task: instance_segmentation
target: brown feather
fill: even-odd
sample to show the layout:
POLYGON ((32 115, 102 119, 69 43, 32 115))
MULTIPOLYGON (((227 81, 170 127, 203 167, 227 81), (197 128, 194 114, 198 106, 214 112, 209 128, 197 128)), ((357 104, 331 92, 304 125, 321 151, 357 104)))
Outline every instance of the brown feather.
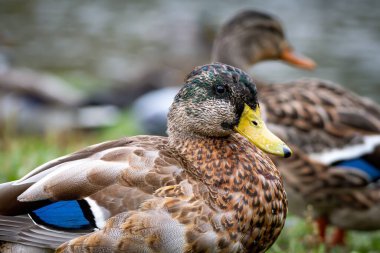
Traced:
POLYGON ((273 165, 264 154, 241 137, 236 135, 232 137, 215 140, 199 140, 191 138, 176 142, 176 149, 184 164, 193 164, 184 168, 181 180, 170 180, 177 183, 164 186, 158 183, 154 195, 141 201, 135 212, 122 213, 108 221, 106 227, 98 232, 78 238, 62 246, 57 252, 85 251, 93 247, 98 252, 104 247, 115 252, 145 250, 149 252, 171 252, 175 251, 196 252, 219 248, 224 252, 244 252, 251 249, 260 252, 264 251, 272 244, 279 234, 283 226, 286 215, 286 198, 278 171, 274 169, 273 165), (176 243, 168 243, 169 238, 176 238, 176 243), (187 152, 187 150, 198 150, 203 152, 187 152), (269 229, 259 229, 265 226, 269 229), (115 232, 109 233, 110 229, 115 232))

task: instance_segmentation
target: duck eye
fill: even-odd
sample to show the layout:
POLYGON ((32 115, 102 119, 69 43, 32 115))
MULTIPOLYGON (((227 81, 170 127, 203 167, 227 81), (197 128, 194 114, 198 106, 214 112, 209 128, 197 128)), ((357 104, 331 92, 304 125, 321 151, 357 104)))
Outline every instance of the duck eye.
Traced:
POLYGON ((224 85, 218 85, 215 87, 216 93, 220 95, 225 93, 226 91, 226 89, 224 85))

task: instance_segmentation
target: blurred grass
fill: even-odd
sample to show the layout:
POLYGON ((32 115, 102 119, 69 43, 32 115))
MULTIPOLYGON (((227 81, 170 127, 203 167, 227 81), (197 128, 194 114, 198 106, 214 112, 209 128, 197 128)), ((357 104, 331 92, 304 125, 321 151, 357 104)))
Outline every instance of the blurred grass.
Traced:
MULTIPOLYGON (((60 134, 48 133, 44 135, 32 136, 28 135, 24 136, 14 133, 8 128, 0 132, 0 182, 15 180, 21 177, 39 165, 57 157, 74 152, 84 147, 100 142, 112 139, 117 139, 122 137, 135 135, 139 133, 138 128, 135 124, 130 113, 126 112, 120 118, 118 124, 113 127, 102 129, 98 131, 88 132, 82 132, 80 131, 60 134)), ((347 252, 356 253, 380 253, 380 232, 367 233, 361 232, 350 232, 348 235, 348 245, 344 247, 338 247, 330 249, 316 242, 316 232, 310 219, 305 220, 289 215, 285 227, 277 241, 268 252, 273 253, 287 252, 294 253, 302 253, 306 252, 317 253, 329 252, 334 253, 343 253, 347 252)))
MULTIPOLYGON (((343 247, 333 247, 335 248, 328 247, 318 242, 318 238, 314 223, 309 219, 302 219, 290 214, 286 220, 286 224, 280 236, 276 242, 268 252, 271 253, 281 253, 285 252, 298 253, 322 253, 326 252, 331 253, 380 253, 380 232, 365 232, 349 231, 347 238, 347 245, 343 247)), ((327 234, 332 234, 333 230, 331 227, 327 234)))
POLYGON ((119 119, 115 126, 102 129, 95 131, 79 131, 55 133, 46 133, 42 135, 21 135, 12 131, 12 127, 8 126, 0 130, 0 160, 1 164, 0 173, 0 182, 15 180, 21 177, 39 165, 57 157, 71 153, 90 145, 113 139, 117 139, 126 136, 132 136, 139 133, 138 128, 133 121, 130 112, 125 112, 119 119))

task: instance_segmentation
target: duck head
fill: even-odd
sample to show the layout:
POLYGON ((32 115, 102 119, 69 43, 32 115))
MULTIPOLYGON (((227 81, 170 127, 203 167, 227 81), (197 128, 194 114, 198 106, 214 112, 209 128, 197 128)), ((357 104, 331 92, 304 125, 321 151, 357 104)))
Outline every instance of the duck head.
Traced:
POLYGON ((283 29, 280 22, 269 14, 252 10, 247 10, 236 15, 224 24, 218 34, 214 42, 212 56, 212 60, 232 65, 240 68, 246 70, 252 65, 260 61, 267 60, 282 60, 297 67, 310 70, 315 68, 316 65, 314 61, 304 56, 295 53, 291 45, 287 40, 283 29))
POLYGON ((188 76, 183 87, 176 96, 168 114, 168 128, 169 140, 173 138, 185 138, 189 137, 200 138, 224 138, 235 133, 239 133, 259 148, 265 152, 285 157, 289 157, 292 153, 287 145, 267 129, 265 124, 261 117, 256 87, 249 75, 237 68, 227 65, 219 63, 214 63, 195 68, 188 76))

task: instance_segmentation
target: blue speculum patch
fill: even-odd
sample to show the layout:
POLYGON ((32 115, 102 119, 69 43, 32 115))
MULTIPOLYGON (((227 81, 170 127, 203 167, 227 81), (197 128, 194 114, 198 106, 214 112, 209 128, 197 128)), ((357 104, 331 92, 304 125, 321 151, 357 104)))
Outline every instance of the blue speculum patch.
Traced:
POLYGON ((30 213, 31 218, 38 224, 54 229, 63 230, 76 230, 80 231, 87 230, 92 230, 96 228, 94 218, 88 204, 85 200, 74 200, 70 201, 65 201, 53 202, 45 206, 35 210, 30 213))
POLYGON ((361 158, 356 158, 358 159, 345 160, 334 165, 339 166, 341 166, 346 169, 353 169, 360 170, 365 173, 367 174, 371 181, 376 181, 374 180, 380 179, 380 169, 377 168, 365 160, 361 158))

